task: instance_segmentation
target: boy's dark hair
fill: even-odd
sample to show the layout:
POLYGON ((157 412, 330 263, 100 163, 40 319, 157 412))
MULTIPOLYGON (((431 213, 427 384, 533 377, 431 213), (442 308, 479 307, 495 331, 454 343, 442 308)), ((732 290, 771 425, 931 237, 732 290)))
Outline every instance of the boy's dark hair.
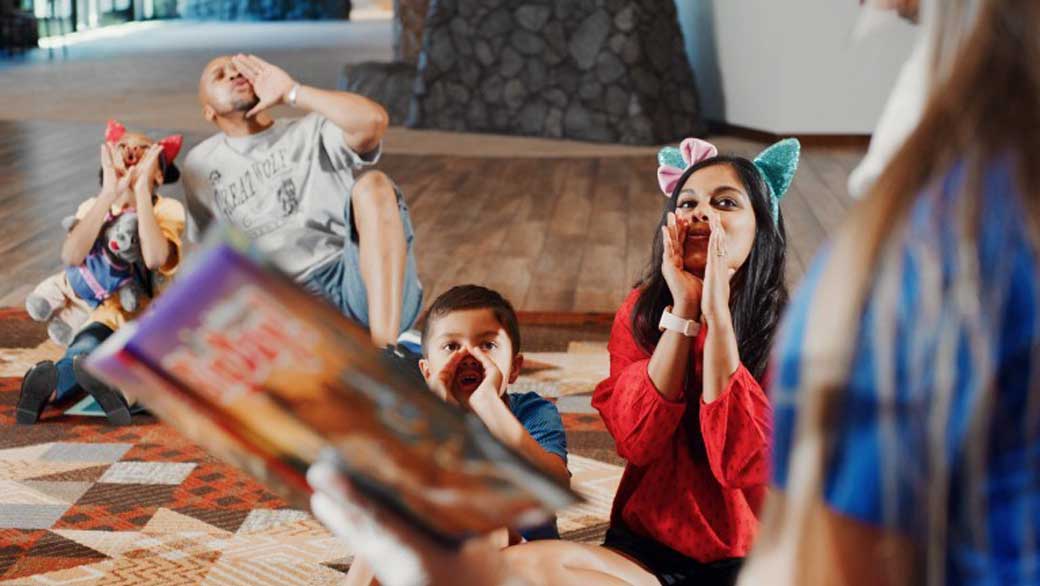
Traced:
POLYGON ((468 284, 453 287, 438 297, 427 310, 423 319, 422 342, 423 354, 427 354, 428 337, 432 332, 433 327, 438 319, 452 312, 479 309, 490 309, 511 340, 514 355, 520 352, 521 340, 517 316, 513 306, 499 292, 477 285, 468 284))

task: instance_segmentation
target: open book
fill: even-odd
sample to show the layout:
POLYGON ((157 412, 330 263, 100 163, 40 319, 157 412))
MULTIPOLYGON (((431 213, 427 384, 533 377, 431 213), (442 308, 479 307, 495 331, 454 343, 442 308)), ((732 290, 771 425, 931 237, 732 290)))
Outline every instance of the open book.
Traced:
POLYGON ((306 504, 310 491, 304 477, 310 463, 332 454, 356 488, 435 537, 449 543, 506 526, 518 528, 545 523, 559 509, 576 501, 579 497, 534 464, 496 440, 476 417, 446 404, 371 345, 368 333, 340 314, 332 305, 308 293, 257 255, 239 236, 225 231, 193 254, 192 262, 141 318, 121 329, 89 357, 87 367, 99 377, 139 398, 153 413, 214 454, 245 470, 298 506, 306 504))

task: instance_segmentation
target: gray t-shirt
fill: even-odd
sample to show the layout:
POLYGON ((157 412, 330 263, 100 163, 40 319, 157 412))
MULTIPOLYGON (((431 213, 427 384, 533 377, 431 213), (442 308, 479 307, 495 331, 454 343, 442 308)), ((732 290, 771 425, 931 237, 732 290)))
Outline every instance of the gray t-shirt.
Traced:
POLYGON ((280 119, 264 132, 244 137, 230 137, 218 132, 188 152, 183 167, 183 182, 189 215, 188 238, 195 241, 213 218, 242 230, 281 267, 296 279, 302 281, 341 252, 350 233, 347 208, 357 172, 378 161, 381 147, 361 157, 346 145, 343 132, 324 117, 313 113, 299 119, 280 119))

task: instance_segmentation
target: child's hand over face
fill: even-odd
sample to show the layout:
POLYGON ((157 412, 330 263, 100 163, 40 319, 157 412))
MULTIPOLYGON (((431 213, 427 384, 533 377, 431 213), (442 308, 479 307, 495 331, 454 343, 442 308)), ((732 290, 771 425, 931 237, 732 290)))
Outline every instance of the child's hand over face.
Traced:
POLYGON ((504 376, 489 354, 483 348, 475 347, 471 349, 471 355, 478 360, 483 370, 484 374, 483 379, 478 386, 467 398, 469 403, 488 400, 501 401, 500 397, 503 391, 504 376))
POLYGON ((101 150, 102 187, 99 197, 105 206, 110 206, 129 189, 134 177, 133 172, 127 172, 121 164, 122 160, 114 151, 110 144, 102 143, 101 150))
POLYGON ((134 180, 134 191, 140 193, 147 192, 150 196, 155 179, 159 171, 159 157, 162 151, 161 145, 157 144, 152 144, 140 162, 136 164, 133 170, 134 180))
POLYGON ((459 365, 464 358, 469 355, 465 348, 461 348, 456 350, 435 376, 429 380, 429 386, 431 390, 443 400, 454 403, 455 401, 453 389, 456 387, 456 377, 459 365))
POLYGON ((463 347, 455 351, 437 374, 429 382, 430 389, 445 401, 471 410, 473 403, 491 399, 501 401, 500 397, 503 390, 504 375, 485 350, 478 347, 468 348, 463 347))

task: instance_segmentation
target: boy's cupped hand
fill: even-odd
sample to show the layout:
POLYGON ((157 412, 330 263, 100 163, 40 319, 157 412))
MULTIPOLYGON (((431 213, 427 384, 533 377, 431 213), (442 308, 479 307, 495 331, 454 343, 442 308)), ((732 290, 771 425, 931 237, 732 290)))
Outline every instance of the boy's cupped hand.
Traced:
POLYGON ((500 395, 504 376, 487 352, 477 347, 470 348, 464 347, 455 352, 432 380, 430 385, 433 391, 444 400, 469 408, 470 401, 485 395, 496 397, 500 395), (479 380, 473 380, 475 370, 479 370, 479 380))
POLYGON ((502 372, 484 349, 476 347, 471 349, 471 353, 480 363, 484 372, 484 377, 477 389, 470 395, 469 399, 480 398, 489 398, 496 399, 502 394, 504 377, 502 372))
POLYGON ((452 390, 455 385, 456 374, 460 363, 468 354, 464 347, 455 351, 449 359, 429 382, 430 389, 443 400, 450 402, 454 400, 454 394, 452 390))

